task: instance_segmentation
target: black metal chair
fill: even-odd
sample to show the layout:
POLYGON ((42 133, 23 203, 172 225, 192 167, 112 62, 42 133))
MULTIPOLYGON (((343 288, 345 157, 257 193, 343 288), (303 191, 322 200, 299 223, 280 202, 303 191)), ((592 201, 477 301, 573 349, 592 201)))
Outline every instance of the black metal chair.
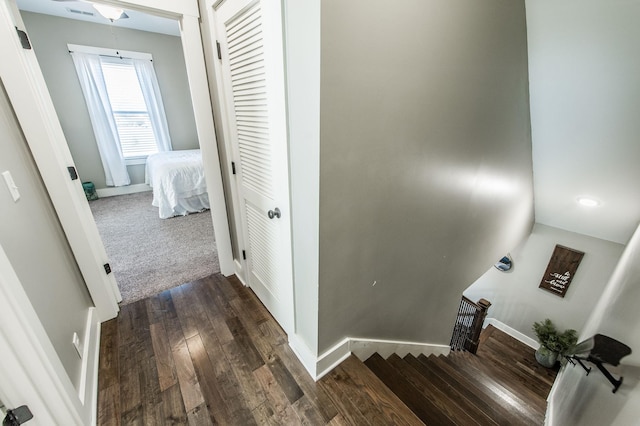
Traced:
POLYGON ((597 334, 592 337, 576 345, 573 355, 566 357, 574 366, 576 360, 585 370, 588 376, 592 368, 587 368, 582 361, 587 361, 593 363, 614 386, 612 392, 615 393, 623 382, 623 376, 616 380, 602 364, 609 364, 613 366, 618 366, 622 358, 632 353, 631 348, 624 344, 608 336, 597 334))

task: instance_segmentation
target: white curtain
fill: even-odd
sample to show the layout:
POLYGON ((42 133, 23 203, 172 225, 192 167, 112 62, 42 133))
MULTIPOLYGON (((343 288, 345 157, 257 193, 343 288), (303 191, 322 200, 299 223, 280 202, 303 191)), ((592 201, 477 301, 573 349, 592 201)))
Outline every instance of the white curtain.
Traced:
POLYGON ((118 132, 104 81, 99 55, 89 54, 73 51, 72 56, 86 102, 105 173, 106 182, 107 186, 124 186, 130 184, 130 179, 120 145, 118 132))
POLYGON ((157 143, 158 151, 172 151, 171 141, 163 103, 157 79, 153 65, 150 60, 136 59, 132 59, 132 63, 136 71, 147 108, 153 130, 157 143))

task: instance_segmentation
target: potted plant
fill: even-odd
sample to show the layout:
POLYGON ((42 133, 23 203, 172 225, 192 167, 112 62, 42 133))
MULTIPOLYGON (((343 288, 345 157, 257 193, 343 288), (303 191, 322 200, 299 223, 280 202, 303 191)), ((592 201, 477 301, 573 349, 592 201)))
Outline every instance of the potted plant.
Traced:
POLYGON ((534 322, 533 329, 540 344, 540 348, 535 353, 535 357, 538 362, 545 367, 550 368, 554 366, 559 356, 563 356, 571 353, 577 342, 577 334, 576 330, 568 329, 561 333, 557 329, 551 320, 548 318, 541 322, 534 322))

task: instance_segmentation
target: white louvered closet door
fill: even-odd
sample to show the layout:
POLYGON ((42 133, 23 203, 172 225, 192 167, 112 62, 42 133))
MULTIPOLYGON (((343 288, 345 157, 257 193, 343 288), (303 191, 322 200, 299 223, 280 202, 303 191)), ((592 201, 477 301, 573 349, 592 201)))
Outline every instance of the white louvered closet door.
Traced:
POLYGON ((286 332, 293 332, 293 298, 287 145, 281 5, 279 0, 227 0, 213 4, 217 37, 220 44, 222 74, 227 120, 226 136, 231 141, 236 169, 236 185, 239 196, 244 238, 244 249, 247 255, 245 276, 249 285, 286 332))

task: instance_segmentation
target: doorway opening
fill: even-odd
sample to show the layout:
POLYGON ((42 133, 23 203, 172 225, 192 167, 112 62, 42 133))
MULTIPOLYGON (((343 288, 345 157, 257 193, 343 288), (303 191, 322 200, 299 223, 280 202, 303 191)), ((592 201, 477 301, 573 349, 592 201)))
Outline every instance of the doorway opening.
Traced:
MULTIPOLYGON (((124 28, 95 14, 91 18, 92 4, 81 2, 61 2, 60 9, 69 16, 54 16, 47 13, 38 13, 33 4, 42 2, 19 1, 18 4, 55 107, 80 179, 92 182, 97 189, 98 199, 89 203, 123 299, 123 305, 173 287, 221 271, 214 235, 211 211, 200 205, 187 215, 182 210, 174 217, 162 219, 158 207, 152 206, 153 194, 148 184, 145 160, 129 161, 126 168, 132 182, 127 186, 108 187, 88 109, 69 50, 68 44, 89 45, 104 49, 151 53, 164 103, 173 153, 199 152, 200 144, 196 127, 179 30, 177 21, 127 10, 128 21, 150 22, 148 29, 124 28)), ((200 183, 204 182, 202 159, 200 159, 200 183)))

